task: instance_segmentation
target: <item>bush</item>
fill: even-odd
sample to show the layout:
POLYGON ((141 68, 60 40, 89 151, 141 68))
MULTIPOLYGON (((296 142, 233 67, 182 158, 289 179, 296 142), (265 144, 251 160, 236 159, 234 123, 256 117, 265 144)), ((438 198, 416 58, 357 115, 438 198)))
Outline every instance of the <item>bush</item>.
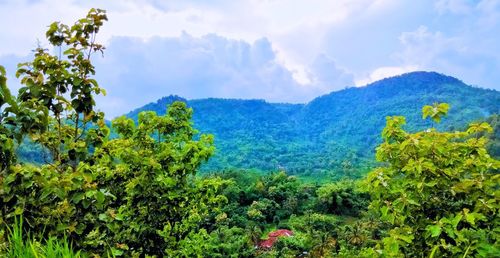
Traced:
MULTIPOLYGON (((500 162, 492 158, 485 148, 488 139, 478 134, 482 132, 491 131, 491 127, 486 123, 472 123, 465 132, 439 132, 432 128, 423 132, 409 133, 401 129, 406 120, 402 117, 388 117, 386 127, 383 131, 384 142, 377 149, 377 160, 386 164, 370 173, 367 179, 369 191, 372 195, 371 209, 392 225, 388 236, 383 239, 383 254, 389 256, 428 256, 463 257, 468 256, 491 257, 499 255, 500 223, 499 217, 500 199, 498 195, 499 179, 500 175, 492 172, 500 168, 500 162)), ((449 107, 445 104, 423 107, 424 117, 430 116, 436 123, 446 114, 449 107)))

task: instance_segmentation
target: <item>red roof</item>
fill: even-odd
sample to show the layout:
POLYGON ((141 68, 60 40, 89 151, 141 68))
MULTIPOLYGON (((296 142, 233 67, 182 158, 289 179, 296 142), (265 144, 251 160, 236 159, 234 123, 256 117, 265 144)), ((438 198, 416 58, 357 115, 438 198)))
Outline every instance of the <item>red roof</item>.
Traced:
POLYGON ((278 238, 270 238, 268 239, 263 241, 259 243, 259 247, 261 248, 265 248, 268 249, 272 248, 272 247, 274 243, 277 239, 278 238))
POLYGON ((286 236, 286 237, 294 235, 293 234, 293 232, 289 230, 284 229, 280 229, 269 233, 268 236, 271 237, 275 237, 286 236))
POLYGON ((259 247, 269 249, 270 247, 271 249, 273 245, 278 239, 278 237, 288 237, 293 235, 293 232, 289 230, 284 229, 280 229, 269 233, 268 235, 268 239, 266 240, 264 240, 259 243, 259 247))

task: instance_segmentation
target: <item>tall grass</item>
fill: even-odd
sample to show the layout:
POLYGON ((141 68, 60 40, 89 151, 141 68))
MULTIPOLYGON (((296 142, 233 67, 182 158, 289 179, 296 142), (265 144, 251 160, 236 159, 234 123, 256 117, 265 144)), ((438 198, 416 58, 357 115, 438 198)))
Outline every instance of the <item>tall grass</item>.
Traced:
POLYGON ((23 218, 16 219, 14 225, 7 228, 9 233, 7 239, 8 245, 3 254, 0 250, 0 257, 25 258, 83 258, 88 257, 79 251, 77 252, 73 251, 71 244, 67 238, 59 239, 52 237, 45 241, 39 241, 29 233, 23 233, 23 218))

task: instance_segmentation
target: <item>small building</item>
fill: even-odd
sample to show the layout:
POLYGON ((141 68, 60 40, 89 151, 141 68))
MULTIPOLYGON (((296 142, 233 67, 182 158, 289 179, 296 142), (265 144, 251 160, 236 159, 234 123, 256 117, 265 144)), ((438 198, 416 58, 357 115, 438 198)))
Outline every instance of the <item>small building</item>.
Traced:
POLYGON ((279 237, 289 237, 293 235, 293 232, 289 230, 283 229, 278 229, 280 230, 273 231, 268 234, 268 239, 261 241, 258 246, 261 248, 265 249, 269 249, 273 247, 273 244, 277 241, 279 237))

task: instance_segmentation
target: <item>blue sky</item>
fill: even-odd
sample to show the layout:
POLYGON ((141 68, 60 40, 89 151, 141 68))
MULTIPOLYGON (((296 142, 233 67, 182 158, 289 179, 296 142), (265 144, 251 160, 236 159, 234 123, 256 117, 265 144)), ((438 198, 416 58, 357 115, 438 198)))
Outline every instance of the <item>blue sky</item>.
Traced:
MULTIPOLYGON (((38 39, 44 46, 44 34, 47 25, 54 21, 69 23, 82 16, 92 7, 107 9, 109 19, 98 38, 108 47, 103 58, 96 56, 97 78, 108 92, 108 96, 99 100, 99 105, 111 118, 166 95, 174 94, 189 98, 221 97, 226 98, 259 98, 274 102, 306 102, 317 96, 347 87, 358 86, 386 77, 416 70, 431 70, 454 76, 469 84, 500 90, 500 0, 418 0, 337 0, 333 1, 305 0, 274 0, 208 1, 194 0, 172 1, 154 0, 86 1, 30 0, 0 0, 0 16, 4 22, 0 36, 0 64, 5 66, 10 74, 14 74, 16 62, 29 60, 30 50, 36 46, 38 39)), ((17 80, 10 75, 9 85, 18 87, 17 80)))

